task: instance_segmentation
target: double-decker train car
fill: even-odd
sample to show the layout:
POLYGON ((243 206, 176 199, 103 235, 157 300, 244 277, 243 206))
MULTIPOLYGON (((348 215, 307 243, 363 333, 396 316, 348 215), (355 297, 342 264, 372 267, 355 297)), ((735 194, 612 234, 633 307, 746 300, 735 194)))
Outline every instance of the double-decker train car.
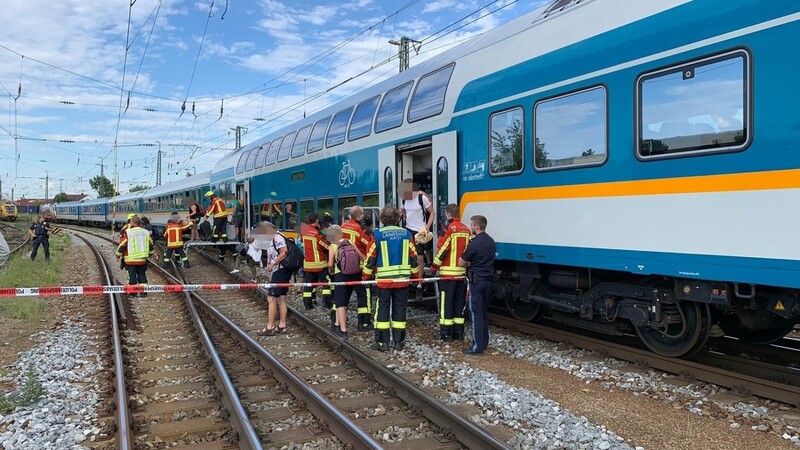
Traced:
POLYGON ((177 211, 184 220, 188 217, 188 209, 192 202, 203 204, 204 196, 209 187, 210 171, 198 174, 152 188, 144 192, 142 198, 142 207, 139 214, 148 218, 157 232, 163 232, 172 213, 177 211))
POLYGON ((800 49, 782 44, 800 39, 800 5, 788 2, 666 0, 657 2, 622 0, 609 9, 609 2, 559 0, 320 111, 222 159, 211 175, 211 185, 234 185, 251 206, 249 220, 269 219, 284 228, 292 228, 287 209, 303 217, 310 211, 338 216, 351 204, 382 205, 399 203, 399 181, 410 178, 433 194, 440 229, 445 204, 458 202, 465 218, 478 214, 489 217, 489 232, 498 243, 495 295, 518 319, 531 320, 544 313, 554 320, 610 334, 637 333, 649 348, 664 355, 685 356, 702 348, 713 329, 756 343, 774 342, 800 320, 800 244, 789 236, 798 214, 786 206, 800 201, 796 105, 800 91, 790 79, 800 64, 800 49))
MULTIPOLYGON (((701 349, 713 331, 763 345, 781 338, 800 321, 800 243, 791 237, 799 214, 789 206, 800 202, 800 120, 793 107, 800 101, 800 89, 793 78, 800 68, 800 47, 785 44, 800 41, 800 4, 790 2, 661 0, 657 2, 584 0, 558 0, 330 106, 223 157, 208 175, 207 186, 227 200, 235 196, 245 205, 247 226, 267 219, 283 230, 294 231, 310 211, 340 223, 350 205, 377 208, 402 202, 401 181, 411 179, 433 196, 437 217, 434 233, 444 228, 444 207, 458 202, 465 221, 473 215, 485 215, 498 246, 493 296, 520 320, 533 320, 545 315, 556 321, 609 334, 636 333, 653 352, 682 357, 701 349)), ((199 191, 170 183, 154 190, 117 197, 117 225, 125 221, 127 212, 162 214, 199 191), (143 209, 146 198, 154 206, 143 209)))

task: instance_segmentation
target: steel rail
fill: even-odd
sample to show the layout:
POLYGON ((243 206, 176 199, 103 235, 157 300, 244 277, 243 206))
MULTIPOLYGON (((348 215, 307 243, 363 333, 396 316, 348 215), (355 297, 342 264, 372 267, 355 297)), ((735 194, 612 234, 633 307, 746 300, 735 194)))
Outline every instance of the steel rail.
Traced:
MULTIPOLYGON (((323 418, 327 427, 331 429, 336 436, 345 443, 352 443, 355 449, 369 449, 376 450, 384 447, 369 434, 360 428, 355 422, 342 412, 331 402, 311 387, 307 383, 234 323, 195 292, 185 294, 192 297, 196 302, 222 326, 235 335, 238 340, 246 345, 250 351, 254 352, 266 365, 272 369, 272 376, 285 385, 294 396, 303 400, 307 409, 318 418, 323 418)), ((186 279, 180 280, 176 279, 176 281, 185 283, 186 279)))
MULTIPOLYGON (((186 294, 187 306, 204 349, 212 362, 216 383, 222 394, 222 400, 230 415, 232 428, 238 433, 239 445, 246 450, 262 450, 263 448, 257 435, 250 422, 247 414, 239 399, 238 395, 207 332, 197 311, 193 306, 191 298, 186 294)), ((148 264, 170 279, 178 283, 181 283, 168 272, 148 258, 148 264)), ((112 242, 110 238, 82 230, 72 230, 92 235, 97 238, 112 242)), ((82 236, 78 236, 93 248, 94 254, 102 259, 102 255, 82 236)))
MULTIPOLYGON (((450 434, 459 442, 469 448, 476 449, 500 449, 507 450, 511 448, 505 443, 445 405, 440 401, 397 374, 392 370, 387 368, 348 342, 342 340, 335 336, 331 332, 291 306, 287 304, 291 315, 307 329, 337 347, 341 347, 351 361, 362 371, 370 375, 380 384, 389 389, 394 390, 395 395, 413 408, 418 409, 424 417, 450 434)), ((227 267, 215 258, 203 252, 197 252, 211 262, 223 268, 227 267)), ((266 296, 266 292, 261 287, 258 291, 262 296, 266 296)))
POLYGON ((685 378, 691 378, 727 387, 738 392, 750 393, 757 396, 781 402, 800 406, 800 387, 790 385, 710 366, 698 361, 666 357, 649 351, 590 337, 575 333, 528 322, 520 322, 515 319, 495 314, 488 314, 492 324, 557 342, 565 342, 580 348, 600 352, 615 358, 632 362, 679 375, 685 378))
MULTIPOLYGON (((121 304, 118 294, 108 294, 112 329, 114 372, 115 399, 117 407, 115 412, 117 426, 115 440, 116 448, 123 450, 133 449, 133 442, 127 390, 120 335, 120 328, 117 316, 117 305, 121 304)), ((111 275, 108 265, 97 248, 85 238, 77 234, 74 234, 88 245, 101 268, 106 282, 111 284, 111 275)))

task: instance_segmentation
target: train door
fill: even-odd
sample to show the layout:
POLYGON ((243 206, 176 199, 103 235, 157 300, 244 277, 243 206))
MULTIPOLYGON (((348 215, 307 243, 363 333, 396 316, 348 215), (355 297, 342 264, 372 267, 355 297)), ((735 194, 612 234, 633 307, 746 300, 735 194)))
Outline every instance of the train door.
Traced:
POLYGON ((236 199, 239 201, 244 215, 243 220, 243 226, 244 230, 249 230, 254 224, 250 212, 252 211, 250 199, 249 184, 249 180, 246 180, 237 182, 235 192, 236 199))
MULTIPOLYGON (((382 207, 387 205, 402 206, 403 201, 402 184, 403 180, 412 179, 420 189, 430 196, 436 215, 432 232, 437 236, 444 233, 446 227, 445 210, 447 203, 457 203, 457 138, 455 130, 422 140, 391 147, 387 147, 379 150, 379 193, 382 207)), ((434 239, 434 252, 438 239, 434 239)))

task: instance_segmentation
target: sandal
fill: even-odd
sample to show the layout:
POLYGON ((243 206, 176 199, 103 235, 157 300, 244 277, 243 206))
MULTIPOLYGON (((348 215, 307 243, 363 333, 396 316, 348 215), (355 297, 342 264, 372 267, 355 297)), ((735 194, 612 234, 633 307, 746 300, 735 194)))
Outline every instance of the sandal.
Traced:
POLYGON ((257 331, 256 334, 260 336, 273 336, 276 334, 275 329, 264 328, 262 329, 257 331))
POLYGON ((279 326, 277 330, 278 330, 278 332, 283 334, 287 333, 287 327, 281 327, 279 326))

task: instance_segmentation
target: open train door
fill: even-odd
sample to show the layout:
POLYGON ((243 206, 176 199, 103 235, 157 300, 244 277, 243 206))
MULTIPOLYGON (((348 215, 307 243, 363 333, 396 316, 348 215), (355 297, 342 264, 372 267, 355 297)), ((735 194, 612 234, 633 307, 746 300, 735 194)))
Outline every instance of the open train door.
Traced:
POLYGON ((397 159, 395 146, 380 148, 378 152, 379 174, 379 206, 382 208, 388 205, 397 206, 397 199, 396 194, 397 186, 396 163, 397 159))
POLYGON ((251 216, 250 194, 249 179, 245 179, 236 183, 235 195, 241 205, 244 216, 243 227, 245 231, 250 229, 253 223, 251 216))
POLYGON ((458 172, 457 149, 457 134, 455 130, 432 136, 432 169, 433 173, 432 192, 436 217, 433 231, 435 236, 434 243, 434 253, 437 249, 438 237, 444 234, 447 224, 445 213, 446 206, 451 203, 458 203, 457 182, 458 172))

